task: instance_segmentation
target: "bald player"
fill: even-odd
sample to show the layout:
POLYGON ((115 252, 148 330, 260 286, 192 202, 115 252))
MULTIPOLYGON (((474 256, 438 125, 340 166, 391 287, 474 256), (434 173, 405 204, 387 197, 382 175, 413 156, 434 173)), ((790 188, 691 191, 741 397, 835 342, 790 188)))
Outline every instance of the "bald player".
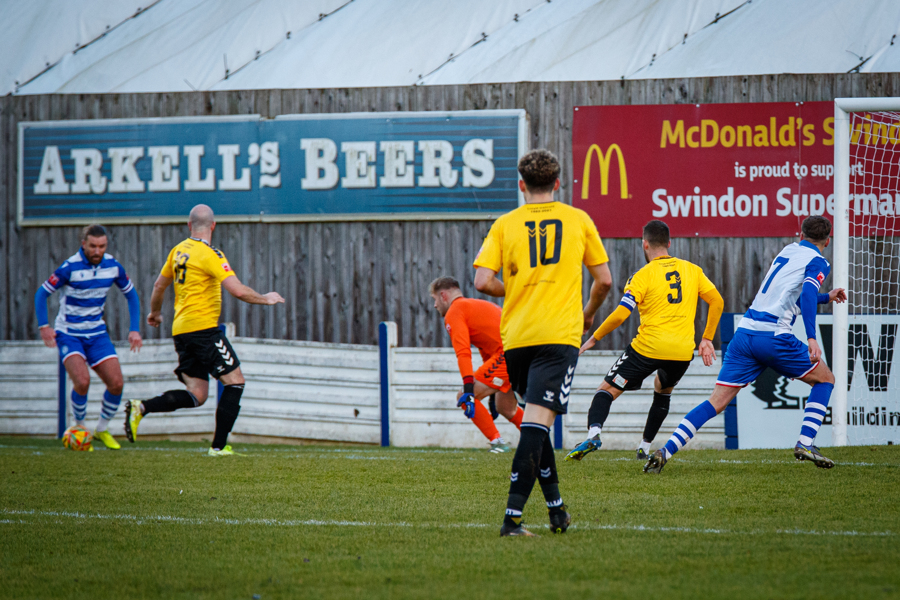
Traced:
POLYGON ((171 390, 149 400, 131 400, 126 406, 125 430, 129 442, 135 442, 139 422, 147 414, 196 407, 204 404, 208 396, 210 374, 225 386, 217 406, 215 433, 208 456, 227 456, 236 454, 226 442, 238 415, 245 382, 236 353, 218 326, 221 309, 221 286, 237 299, 252 304, 274 305, 285 301, 277 292, 262 295, 240 282, 222 252, 210 244, 216 224, 212 208, 201 203, 191 210, 188 226, 191 235, 171 250, 153 289, 147 324, 158 328, 162 322, 161 310, 166 288, 175 283, 175 313, 172 332, 179 363, 175 373, 186 389, 171 390))

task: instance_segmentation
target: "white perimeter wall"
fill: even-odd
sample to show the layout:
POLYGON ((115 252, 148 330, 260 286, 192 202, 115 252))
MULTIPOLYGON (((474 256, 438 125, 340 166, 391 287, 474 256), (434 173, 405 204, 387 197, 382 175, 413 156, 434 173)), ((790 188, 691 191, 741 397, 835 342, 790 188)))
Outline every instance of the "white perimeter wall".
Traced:
MULTIPOLYGON (((378 444, 381 438, 379 356, 377 346, 292 342, 234 337, 232 341, 247 381, 235 434, 378 444)), ((488 447, 485 439, 454 404, 461 383, 452 349, 393 348, 390 354, 392 361, 390 428, 392 446, 488 447)), ((0 434, 55 435, 57 426, 57 351, 37 342, 0 342, 0 434)), ((124 343, 116 344, 125 379, 124 398, 147 398, 180 386, 173 373, 177 360, 171 340, 147 341, 139 354, 132 354, 124 343)), ((595 389, 619 354, 593 351, 579 359, 567 416, 563 420, 563 447, 571 448, 585 437, 587 412, 595 389)), ((632 449, 638 445, 652 398, 652 378, 648 378, 642 391, 626 393, 615 402, 604 430, 604 448, 632 449)), ((688 410, 707 398, 714 385, 720 362, 708 369, 697 358, 673 395, 670 413, 654 445, 661 445, 688 410)), ((217 388, 212 380, 209 401, 200 408, 150 416, 141 423, 141 434, 212 434, 217 388)), ((724 448, 724 421, 721 414, 700 431, 690 447, 724 448)), ((93 377, 89 394, 88 419, 91 426, 99 414, 103 384, 93 377)), ((519 432, 501 416, 496 423, 502 435, 515 445, 519 432)), ((122 431, 123 415, 121 408, 110 429, 116 436, 122 431)), ((481 364, 475 351, 475 367, 481 364)))

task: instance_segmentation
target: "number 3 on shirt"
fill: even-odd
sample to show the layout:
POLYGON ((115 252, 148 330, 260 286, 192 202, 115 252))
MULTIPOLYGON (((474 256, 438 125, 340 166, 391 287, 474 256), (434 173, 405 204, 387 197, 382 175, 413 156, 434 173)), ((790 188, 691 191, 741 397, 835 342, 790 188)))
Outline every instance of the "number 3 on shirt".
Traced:
POLYGON ((679 271, 673 271, 665 274, 666 282, 670 282, 669 287, 672 289, 677 291, 677 296, 673 297, 672 294, 668 294, 667 299, 670 304, 677 304, 681 303, 683 298, 682 291, 682 283, 679 271), (674 282, 670 281, 674 278, 674 282))
POLYGON ((173 269, 175 274, 175 281, 180 284, 184 284, 187 268, 186 263, 189 258, 188 254, 180 252, 176 252, 175 261, 175 265, 173 269))
POLYGON ((536 222, 530 221, 525 223, 528 229, 530 256, 530 266, 535 269, 538 264, 538 250, 540 251, 540 265, 549 265, 558 263, 560 259, 563 226, 561 221, 557 219, 542 220, 538 225, 539 231, 535 231, 536 222), (547 230, 551 225, 554 229, 554 241, 553 254, 547 258, 547 230), (538 249, 538 242, 536 237, 540 237, 540 244, 538 249))
POLYGON ((777 257, 772 264, 776 266, 774 270, 766 282, 764 286, 761 291, 762 294, 765 294, 769 288, 772 282, 778 273, 789 261, 789 259, 784 257, 777 257))

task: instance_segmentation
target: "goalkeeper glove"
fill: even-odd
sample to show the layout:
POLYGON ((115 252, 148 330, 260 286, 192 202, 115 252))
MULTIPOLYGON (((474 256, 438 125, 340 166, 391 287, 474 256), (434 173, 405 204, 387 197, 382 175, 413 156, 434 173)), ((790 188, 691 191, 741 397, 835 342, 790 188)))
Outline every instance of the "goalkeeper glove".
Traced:
POLYGON ((464 408, 464 413, 467 418, 472 419, 475 413, 474 381, 470 378, 464 378, 464 390, 457 403, 458 407, 464 408))

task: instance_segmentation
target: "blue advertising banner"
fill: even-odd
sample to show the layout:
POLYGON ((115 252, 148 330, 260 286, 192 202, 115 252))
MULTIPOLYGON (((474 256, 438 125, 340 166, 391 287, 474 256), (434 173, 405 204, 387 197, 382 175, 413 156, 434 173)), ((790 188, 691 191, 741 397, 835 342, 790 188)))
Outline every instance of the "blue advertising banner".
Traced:
POLYGON ((264 121, 258 115, 39 122, 24 122, 19 124, 18 221, 20 225, 82 224, 90 221, 143 223, 180 222, 198 202, 212 206, 219 221, 389 220, 402 219, 491 219, 519 205, 516 164, 526 144, 526 115, 521 109, 447 112, 350 113, 317 115, 287 115, 264 121))

